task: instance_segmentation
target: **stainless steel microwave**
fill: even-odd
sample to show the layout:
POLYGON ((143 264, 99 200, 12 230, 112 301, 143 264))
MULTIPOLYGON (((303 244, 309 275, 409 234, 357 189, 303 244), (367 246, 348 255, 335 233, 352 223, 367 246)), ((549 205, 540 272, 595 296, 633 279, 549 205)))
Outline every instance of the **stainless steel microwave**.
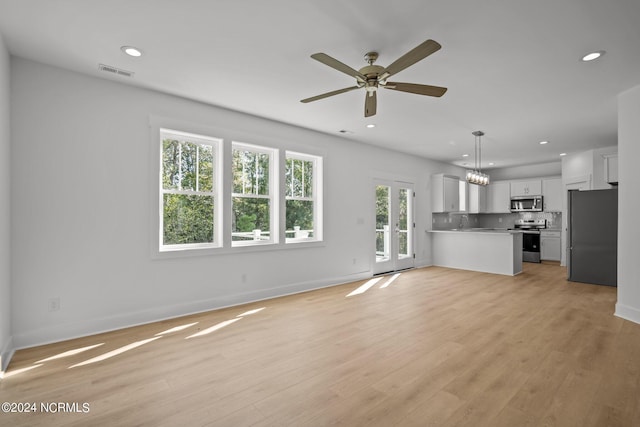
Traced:
POLYGON ((517 197, 511 197, 510 206, 510 210, 513 212, 539 212, 543 211, 543 200, 542 196, 519 196, 517 197))

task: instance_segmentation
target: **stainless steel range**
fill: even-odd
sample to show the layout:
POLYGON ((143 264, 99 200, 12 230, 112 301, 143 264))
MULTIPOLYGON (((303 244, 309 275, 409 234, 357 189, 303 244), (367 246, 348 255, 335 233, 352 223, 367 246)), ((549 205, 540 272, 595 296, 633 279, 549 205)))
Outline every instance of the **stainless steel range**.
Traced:
POLYGON ((547 219, 519 219, 515 221, 514 229, 523 232, 523 262, 529 262, 540 263, 540 238, 541 230, 547 228, 547 219))

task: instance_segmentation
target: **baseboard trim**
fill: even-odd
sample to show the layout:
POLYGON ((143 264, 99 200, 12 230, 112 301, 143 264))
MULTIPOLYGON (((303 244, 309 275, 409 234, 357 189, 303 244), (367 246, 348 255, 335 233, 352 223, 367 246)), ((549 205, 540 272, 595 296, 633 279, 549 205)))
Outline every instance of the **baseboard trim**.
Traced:
POLYGON ((15 352, 13 345, 13 337, 9 337, 8 341, 0 351, 0 380, 1 380, 15 352))
POLYGON ((366 271, 329 279, 323 279, 286 285, 278 287, 213 298, 206 300, 153 308, 144 310, 105 317, 49 326, 16 334, 13 338, 15 350, 33 347, 97 334, 139 325, 195 314, 286 296, 339 285, 372 277, 372 271, 366 271))
POLYGON ((624 305, 617 302, 615 310, 615 316, 628 320, 635 323, 640 324, 640 309, 624 305))
POLYGON ((433 265, 430 259, 425 259, 419 258, 421 259, 416 259, 415 264, 415 268, 422 268, 429 267, 433 266, 433 265))

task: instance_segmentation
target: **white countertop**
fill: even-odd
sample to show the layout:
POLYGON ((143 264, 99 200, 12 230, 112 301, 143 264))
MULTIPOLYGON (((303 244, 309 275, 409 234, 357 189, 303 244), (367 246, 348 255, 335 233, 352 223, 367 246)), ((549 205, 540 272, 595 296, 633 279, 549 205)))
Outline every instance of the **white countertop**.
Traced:
POLYGON ((461 229, 436 230, 428 230, 429 232, 438 233, 471 233, 494 234, 511 234, 520 233, 523 231, 517 230, 500 229, 484 228, 470 228, 464 229, 465 228, 461 229))

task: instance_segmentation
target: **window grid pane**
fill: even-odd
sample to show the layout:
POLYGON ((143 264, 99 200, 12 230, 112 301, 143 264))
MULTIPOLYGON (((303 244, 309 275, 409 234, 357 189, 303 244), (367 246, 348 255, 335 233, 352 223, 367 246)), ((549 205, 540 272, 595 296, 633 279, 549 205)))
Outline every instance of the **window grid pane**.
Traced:
POLYGON ((287 241, 291 242, 303 239, 314 239, 318 236, 315 231, 316 209, 316 201, 314 197, 314 169, 316 162, 311 156, 293 153, 291 154, 287 153, 286 161, 285 176, 286 195, 285 196, 285 220, 287 241))
POLYGON ((215 147, 219 140, 173 131, 161 130, 161 184, 160 249, 171 250, 190 246, 199 247, 217 246, 216 229, 215 158, 215 147))
POLYGON ((265 153, 259 153, 246 150, 234 149, 233 154, 233 193, 240 194, 269 195, 269 171, 270 155, 265 153))
POLYGON ((212 243, 214 240, 214 198, 210 196, 204 196, 177 194, 165 194, 163 198, 163 245, 174 245, 198 243, 212 243))
POLYGON ((257 147, 249 147, 235 142, 232 154, 233 181, 232 196, 232 245, 244 242, 248 244, 271 243, 277 241, 277 236, 273 232, 273 209, 272 196, 270 188, 270 172, 274 150, 257 147))

